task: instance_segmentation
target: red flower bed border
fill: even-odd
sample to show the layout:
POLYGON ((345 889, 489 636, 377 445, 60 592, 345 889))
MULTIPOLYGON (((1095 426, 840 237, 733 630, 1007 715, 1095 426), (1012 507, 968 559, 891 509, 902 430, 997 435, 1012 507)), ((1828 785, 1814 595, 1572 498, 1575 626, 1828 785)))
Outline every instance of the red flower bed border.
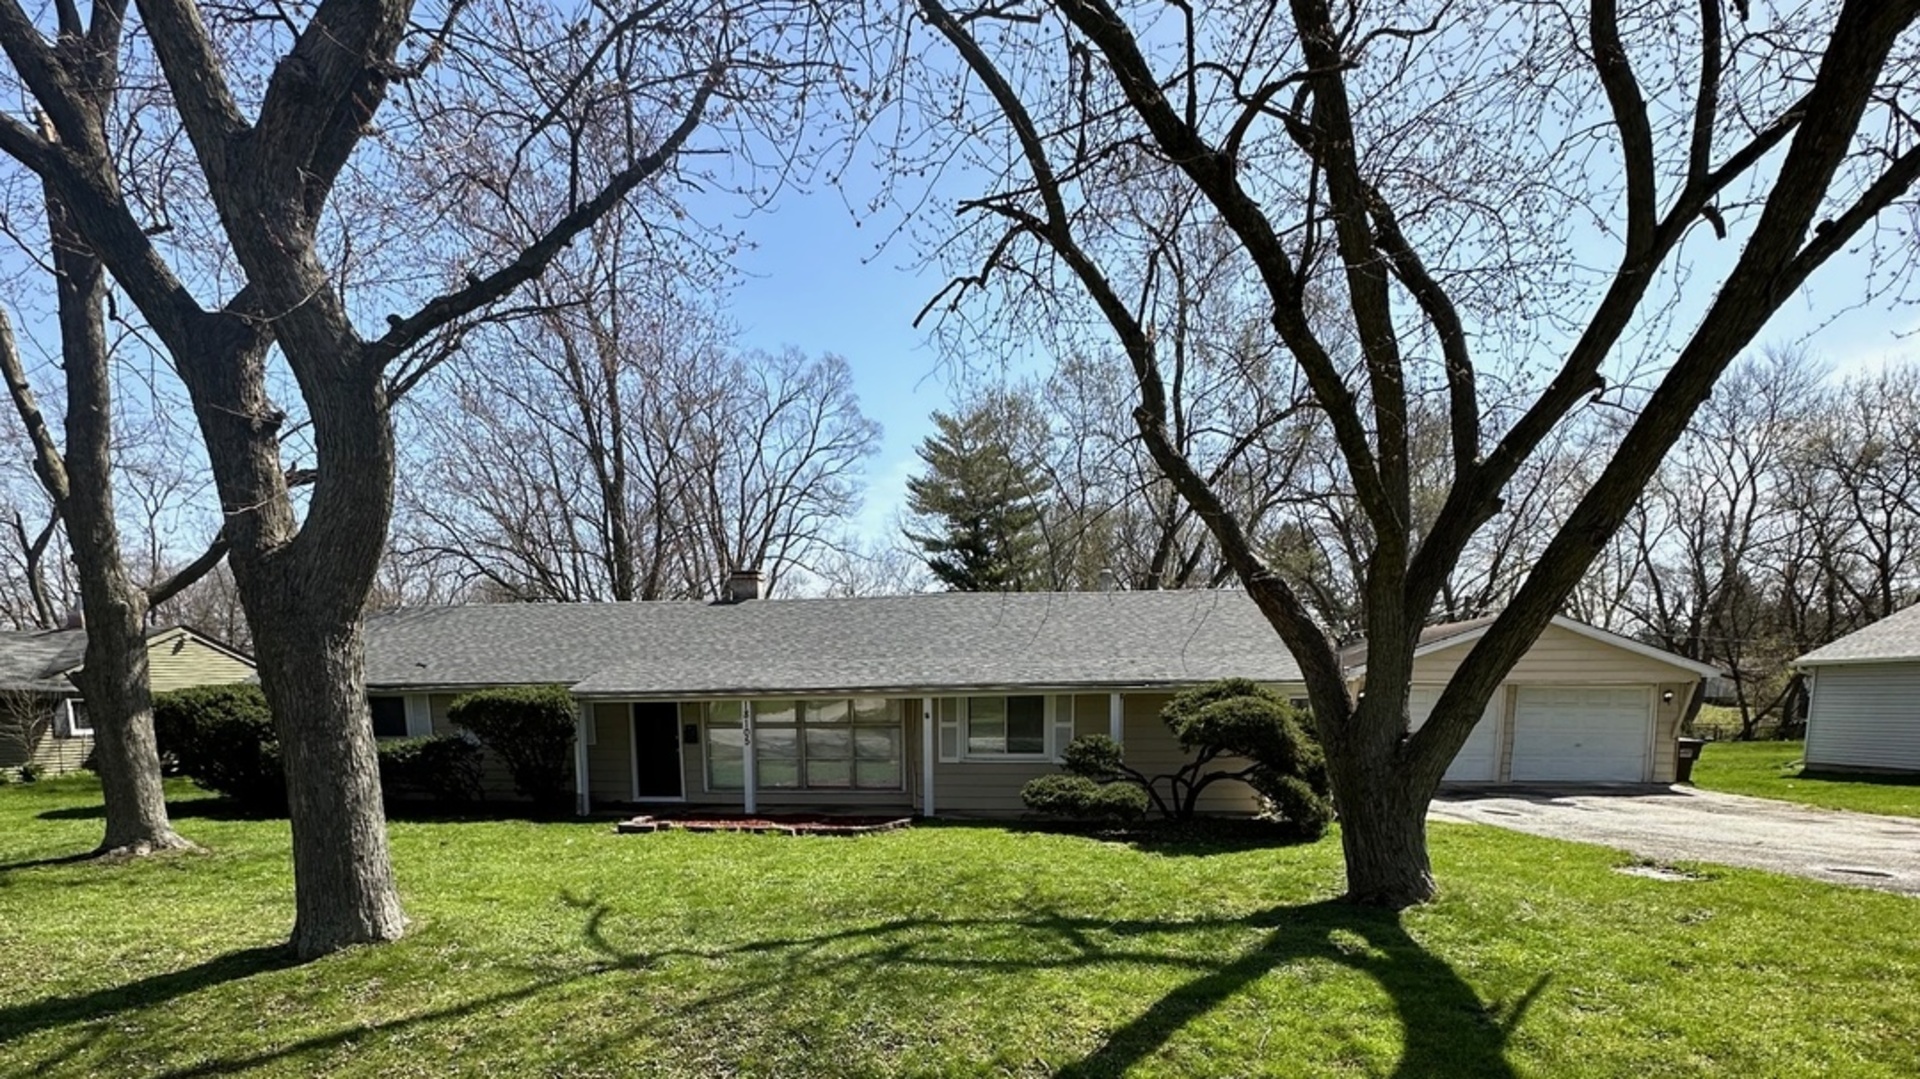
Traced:
POLYGON ((857 835, 901 829, 911 825, 911 817, 879 817, 825 816, 798 814, 762 815, 755 816, 712 814, 666 817, 642 815, 617 823, 615 831, 625 834, 641 834, 672 830, 695 832, 731 832, 761 834, 809 835, 857 835))

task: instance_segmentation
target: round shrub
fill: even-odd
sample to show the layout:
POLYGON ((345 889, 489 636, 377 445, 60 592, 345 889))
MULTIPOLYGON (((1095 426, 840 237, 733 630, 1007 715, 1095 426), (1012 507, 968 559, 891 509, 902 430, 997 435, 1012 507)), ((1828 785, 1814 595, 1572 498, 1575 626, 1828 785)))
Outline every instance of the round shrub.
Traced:
POLYGON ((1082 775, 1060 773, 1038 777, 1023 786, 1021 796, 1028 808, 1047 815, 1083 820, 1134 821, 1144 816, 1149 808, 1149 797, 1143 789, 1133 784, 1116 782, 1102 783, 1082 775))
POLYGON ((270 711, 260 687, 251 683, 193 687, 156 694, 153 700, 154 729, 159 751, 172 768, 202 787, 224 795, 257 810, 282 810, 286 802, 284 771, 270 711))
POLYGON ((570 798, 571 753, 575 731, 575 705, 564 685, 509 687, 479 691, 458 697, 449 708, 448 719, 472 732, 483 745, 503 759, 518 791, 545 808, 561 808, 570 798))

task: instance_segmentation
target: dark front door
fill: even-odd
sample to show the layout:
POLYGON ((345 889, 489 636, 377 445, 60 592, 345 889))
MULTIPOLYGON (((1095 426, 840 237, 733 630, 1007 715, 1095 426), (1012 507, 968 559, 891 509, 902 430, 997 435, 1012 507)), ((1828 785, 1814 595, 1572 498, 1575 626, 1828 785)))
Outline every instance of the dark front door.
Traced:
POLYGON ((679 798, 683 795, 678 706, 671 702, 661 703, 637 703, 632 706, 637 782, 637 798, 679 798))

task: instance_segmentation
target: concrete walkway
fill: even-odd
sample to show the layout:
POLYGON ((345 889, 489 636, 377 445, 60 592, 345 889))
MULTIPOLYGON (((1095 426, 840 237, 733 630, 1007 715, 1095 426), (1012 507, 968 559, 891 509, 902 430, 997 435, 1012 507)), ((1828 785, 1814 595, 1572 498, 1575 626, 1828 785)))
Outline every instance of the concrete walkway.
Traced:
POLYGON ((1920 897, 1920 820, 1806 807, 1786 802, 1680 787, 1624 786, 1572 788, 1501 787, 1445 790, 1431 807, 1432 819, 1494 825, 1536 835, 1604 845, 1657 861, 1692 861, 1762 869, 1920 897))

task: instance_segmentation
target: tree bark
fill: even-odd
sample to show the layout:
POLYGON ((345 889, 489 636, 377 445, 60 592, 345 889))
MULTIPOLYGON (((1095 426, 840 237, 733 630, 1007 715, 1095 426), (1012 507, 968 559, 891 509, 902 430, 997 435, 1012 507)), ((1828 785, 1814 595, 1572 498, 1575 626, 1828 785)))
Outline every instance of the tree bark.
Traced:
POLYGON ((277 587, 251 588, 249 610, 263 689, 275 719, 287 781, 295 879, 295 921, 290 943, 298 957, 315 958, 351 945, 398 940, 406 925, 391 866, 375 749, 363 678, 363 641, 359 620, 316 617, 309 600, 283 581, 277 587))
POLYGON ((1403 770, 1396 770, 1390 760, 1349 758, 1335 775, 1334 782, 1347 880, 1346 900, 1353 903, 1399 910, 1429 901, 1437 892, 1427 846, 1426 816, 1433 789, 1425 789, 1403 770))

